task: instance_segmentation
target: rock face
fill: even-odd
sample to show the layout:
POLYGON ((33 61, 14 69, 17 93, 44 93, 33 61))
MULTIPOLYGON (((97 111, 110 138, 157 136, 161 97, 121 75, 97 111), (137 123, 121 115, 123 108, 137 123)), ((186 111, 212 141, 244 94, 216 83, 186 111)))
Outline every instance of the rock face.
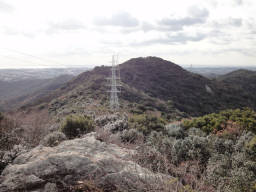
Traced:
POLYGON ((150 189, 153 191, 162 191, 162 187, 169 181, 170 177, 165 175, 155 174, 148 170, 131 161, 131 155, 135 152, 132 150, 124 149, 112 144, 108 144, 96 140, 95 133, 90 133, 79 139, 69 140, 65 141, 54 147, 47 147, 40 145, 28 152, 20 155, 9 165, 4 169, 0 178, 0 192, 25 191, 31 192, 34 191, 43 192, 51 190, 55 191, 60 190, 79 181, 88 180, 92 179, 96 185, 104 189, 105 186, 111 186, 112 191, 116 190, 127 191, 147 191, 150 189))
POLYGON ((20 144, 21 145, 14 145, 13 149, 12 149, 9 151, 0 151, 0 175, 2 171, 2 170, 18 156, 23 153, 27 152, 27 151, 26 147, 20 144))

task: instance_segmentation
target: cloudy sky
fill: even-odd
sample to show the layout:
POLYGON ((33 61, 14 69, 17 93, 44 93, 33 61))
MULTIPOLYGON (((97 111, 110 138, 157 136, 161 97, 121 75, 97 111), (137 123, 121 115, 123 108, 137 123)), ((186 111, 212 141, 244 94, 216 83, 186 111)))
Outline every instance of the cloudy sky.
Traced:
POLYGON ((192 65, 197 66, 203 66, 207 65, 214 66, 245 66, 256 65, 256 0, 250 0, 151 0, 100 0, 0 0, 0 68, 48 67, 75 66, 82 66, 109 65, 112 53, 119 53, 120 63, 130 58, 144 56, 158 56, 184 66, 192 65))

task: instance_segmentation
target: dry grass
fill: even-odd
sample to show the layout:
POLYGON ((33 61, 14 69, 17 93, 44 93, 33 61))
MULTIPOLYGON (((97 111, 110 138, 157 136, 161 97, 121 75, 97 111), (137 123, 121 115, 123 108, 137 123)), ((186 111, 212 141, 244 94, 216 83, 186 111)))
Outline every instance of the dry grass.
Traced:
POLYGON ((45 135, 49 133, 49 128, 51 124, 51 121, 48 115, 48 114, 47 110, 41 110, 39 111, 27 113, 23 112, 18 112, 5 115, 5 117, 0 123, 0 139, 1 149, 4 150, 11 150, 14 145, 19 144, 27 145, 29 147, 34 147, 38 145, 40 141, 45 135))
POLYGON ((11 150, 15 144, 19 144, 22 140, 23 139, 19 136, 19 132, 18 129, 20 126, 20 122, 16 120, 10 119, 9 117, 5 117, 1 120, 0 125, 0 150, 11 150))

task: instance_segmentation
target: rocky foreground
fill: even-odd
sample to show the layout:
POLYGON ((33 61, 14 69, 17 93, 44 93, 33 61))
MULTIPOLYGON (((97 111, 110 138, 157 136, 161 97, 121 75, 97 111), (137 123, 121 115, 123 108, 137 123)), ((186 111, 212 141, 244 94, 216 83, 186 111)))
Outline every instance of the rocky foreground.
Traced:
MULTIPOLYGON (((85 181, 93 181, 94 185, 106 191, 162 191, 172 177, 161 174, 155 174, 133 162, 130 158, 134 152, 133 150, 125 149, 113 144, 107 144, 97 140, 94 133, 90 133, 81 138, 63 141, 58 145, 54 147, 48 147, 41 145, 27 152, 20 155, 10 164, 3 170, 0 180, 0 192, 7 192, 17 191, 40 192, 70 191, 70 186, 74 186, 85 181)), ((172 191, 171 186, 168 186, 171 192, 172 191)))

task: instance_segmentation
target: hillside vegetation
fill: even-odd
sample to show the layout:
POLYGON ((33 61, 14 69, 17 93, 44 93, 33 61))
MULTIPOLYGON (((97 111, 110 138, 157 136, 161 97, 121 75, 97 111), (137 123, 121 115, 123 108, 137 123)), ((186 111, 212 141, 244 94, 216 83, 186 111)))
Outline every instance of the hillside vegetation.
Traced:
MULTIPOLYGON (((243 86, 243 79, 240 83, 238 78, 236 83, 229 81, 220 79, 216 80, 210 80, 202 76, 186 71, 174 63, 155 57, 147 57, 145 58, 135 58, 127 61, 120 65, 122 84, 122 91, 120 95, 120 100, 122 110, 130 113, 142 114, 146 112, 161 113, 168 120, 173 120, 191 116, 198 116, 215 112, 226 109, 230 109, 248 107, 255 109, 256 105, 255 103, 256 97, 253 91, 255 88, 246 88, 250 85, 255 84, 255 80, 249 76, 247 81, 248 86, 243 86)), ((23 107, 37 106, 45 103, 52 115, 61 116, 74 112, 79 113, 83 113, 86 105, 87 113, 92 113, 104 114, 108 109, 108 105, 109 95, 106 93, 108 88, 106 79, 110 74, 110 68, 105 66, 96 67, 92 70, 83 73, 60 88, 44 96, 24 104, 23 107)))
POLYGON ((245 130, 250 131, 256 134, 256 113, 252 110, 248 108, 243 108, 245 109, 227 110, 222 111, 219 113, 214 113, 197 118, 194 119, 189 121, 185 121, 184 123, 184 127, 186 128, 195 127, 200 128, 200 129, 208 134, 211 133, 215 133, 228 134, 228 131, 239 131, 241 132, 245 130))
POLYGON ((147 118, 147 122, 143 123, 143 118, 131 117, 132 123, 127 131, 123 132, 122 141, 136 143, 135 138, 139 142, 141 137, 140 132, 144 135, 143 143, 139 148, 139 154, 136 156, 138 161, 144 166, 150 168, 156 172, 167 173, 178 178, 185 186, 188 185, 187 189, 193 191, 211 191, 254 192, 256 189, 256 124, 256 112, 248 108, 243 109, 227 110, 215 113, 178 123, 169 124, 162 127, 162 119, 147 118))

